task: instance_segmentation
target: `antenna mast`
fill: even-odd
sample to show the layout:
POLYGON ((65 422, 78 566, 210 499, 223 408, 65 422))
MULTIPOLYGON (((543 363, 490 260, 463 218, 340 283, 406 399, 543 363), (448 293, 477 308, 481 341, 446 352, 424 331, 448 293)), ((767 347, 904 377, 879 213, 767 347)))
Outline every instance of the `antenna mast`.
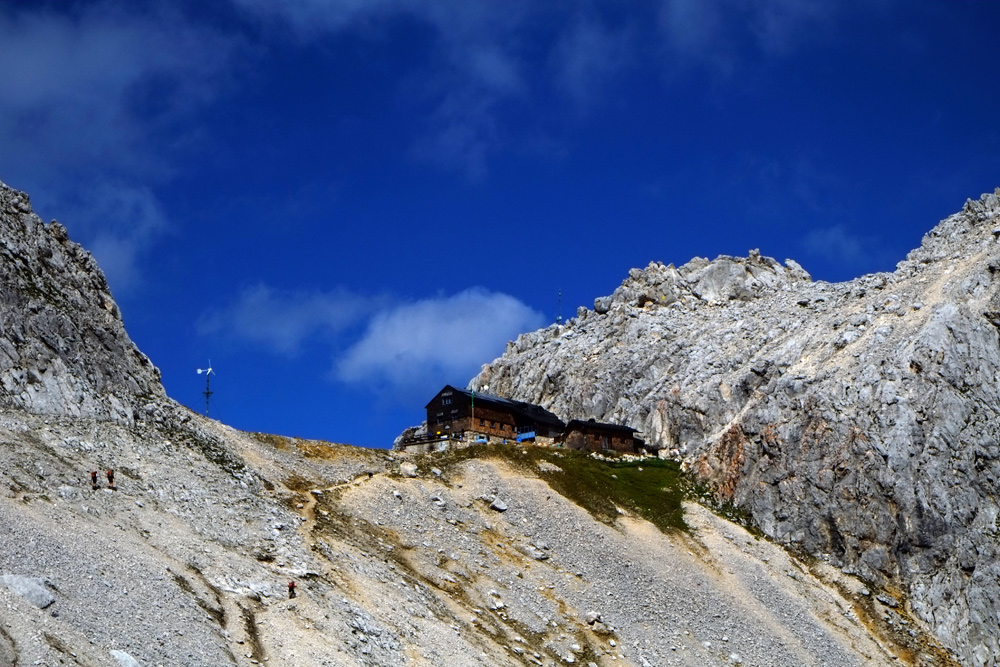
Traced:
POLYGON ((210 398, 213 393, 210 389, 210 377, 214 372, 211 366, 211 362, 209 359, 209 365, 207 369, 197 369, 197 373, 200 374, 204 373, 206 376, 206 388, 204 392, 202 392, 205 397, 206 404, 205 407, 205 416, 209 417, 210 398))
POLYGON ((562 293, 561 288, 558 292, 558 312, 556 320, 556 324, 561 324, 563 320, 562 313, 562 293))

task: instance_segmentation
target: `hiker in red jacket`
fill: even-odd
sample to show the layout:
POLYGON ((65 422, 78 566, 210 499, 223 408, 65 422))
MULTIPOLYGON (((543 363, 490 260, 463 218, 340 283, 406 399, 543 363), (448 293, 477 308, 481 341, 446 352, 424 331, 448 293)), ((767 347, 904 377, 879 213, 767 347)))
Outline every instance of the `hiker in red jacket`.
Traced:
POLYGON ((96 471, 91 471, 91 475, 92 485, 93 490, 97 490, 98 489, 98 485, 97 478, 98 472, 96 471))
POLYGON ((289 600, 296 597, 296 584, 294 581, 289 581, 288 585, 289 600))
POLYGON ((114 480, 114 470, 109 469, 105 472, 108 480, 109 488, 115 489, 114 480))

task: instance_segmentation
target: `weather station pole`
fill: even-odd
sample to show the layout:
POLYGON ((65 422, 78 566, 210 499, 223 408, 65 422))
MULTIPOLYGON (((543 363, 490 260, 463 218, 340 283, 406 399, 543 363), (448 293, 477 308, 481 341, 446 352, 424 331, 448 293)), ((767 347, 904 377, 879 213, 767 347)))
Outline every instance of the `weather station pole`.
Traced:
POLYGON ((210 389, 210 377, 214 372, 211 366, 211 362, 209 360, 209 365, 207 369, 196 369, 199 375, 203 373, 206 375, 206 388, 203 394, 205 398, 206 405, 205 410, 205 416, 209 417, 210 398, 213 393, 210 389))

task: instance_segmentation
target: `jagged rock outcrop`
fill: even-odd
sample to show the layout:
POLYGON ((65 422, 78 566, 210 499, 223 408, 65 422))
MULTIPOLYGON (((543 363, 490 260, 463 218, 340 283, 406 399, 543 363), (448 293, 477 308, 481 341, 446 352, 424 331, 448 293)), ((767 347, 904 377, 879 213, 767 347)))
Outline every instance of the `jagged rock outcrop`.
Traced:
POLYGON ((633 272, 618 290, 565 324, 521 336, 471 383, 512 399, 536 402, 566 419, 592 417, 640 428, 649 444, 678 459, 716 489, 717 496, 749 511, 765 534, 908 595, 909 604, 968 665, 996 665, 1000 659, 1000 554, 997 519, 1000 507, 1000 204, 1000 190, 967 205, 935 227, 895 270, 837 284, 814 282, 793 262, 783 266, 754 252, 747 258, 697 259, 680 268, 655 264, 633 272))
POLYGON ((600 297, 595 300, 595 311, 600 314, 608 313, 615 305, 632 305, 640 308, 650 304, 666 307, 678 302, 689 305, 698 302, 716 303, 731 300, 749 300, 771 291, 812 281, 810 275, 793 260, 787 260, 784 267, 772 258, 760 256, 759 251, 751 251, 748 258, 721 256, 711 262, 703 258, 696 258, 679 268, 654 262, 645 269, 632 269, 627 280, 609 297, 600 297))
POLYGON ((0 183, 0 318, 0 406, 19 407, 40 414, 85 416, 122 421, 133 421, 139 403, 165 399, 158 372, 147 357, 138 350, 126 334, 120 314, 103 275, 92 256, 79 245, 69 240, 65 228, 55 221, 45 225, 32 210, 28 196, 0 183))

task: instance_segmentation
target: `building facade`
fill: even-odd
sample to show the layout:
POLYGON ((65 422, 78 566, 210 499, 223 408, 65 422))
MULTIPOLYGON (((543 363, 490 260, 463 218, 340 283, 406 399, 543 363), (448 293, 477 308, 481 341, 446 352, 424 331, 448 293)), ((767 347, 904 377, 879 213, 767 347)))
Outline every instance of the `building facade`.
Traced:
POLYGON ((573 420, 566 425, 563 438, 564 445, 568 448, 599 452, 636 453, 640 451, 642 443, 635 437, 636 430, 629 427, 615 424, 601 423, 592 419, 587 421, 573 420))
POLYGON ((481 436, 488 440, 504 440, 516 442, 533 441, 553 442, 561 436, 564 425, 560 419, 550 412, 536 405, 507 399, 489 394, 460 389, 447 385, 426 406, 428 436, 435 436, 467 438, 481 436))
POLYGON ((598 452, 639 453, 643 444, 636 436, 637 430, 625 426, 589 421, 573 420, 566 425, 554 414, 537 405, 508 399, 490 394, 461 389, 447 384, 426 406, 426 425, 400 437, 394 447, 403 451, 416 452, 436 451, 447 447, 449 442, 476 443, 530 443, 543 446, 553 446, 598 452))

